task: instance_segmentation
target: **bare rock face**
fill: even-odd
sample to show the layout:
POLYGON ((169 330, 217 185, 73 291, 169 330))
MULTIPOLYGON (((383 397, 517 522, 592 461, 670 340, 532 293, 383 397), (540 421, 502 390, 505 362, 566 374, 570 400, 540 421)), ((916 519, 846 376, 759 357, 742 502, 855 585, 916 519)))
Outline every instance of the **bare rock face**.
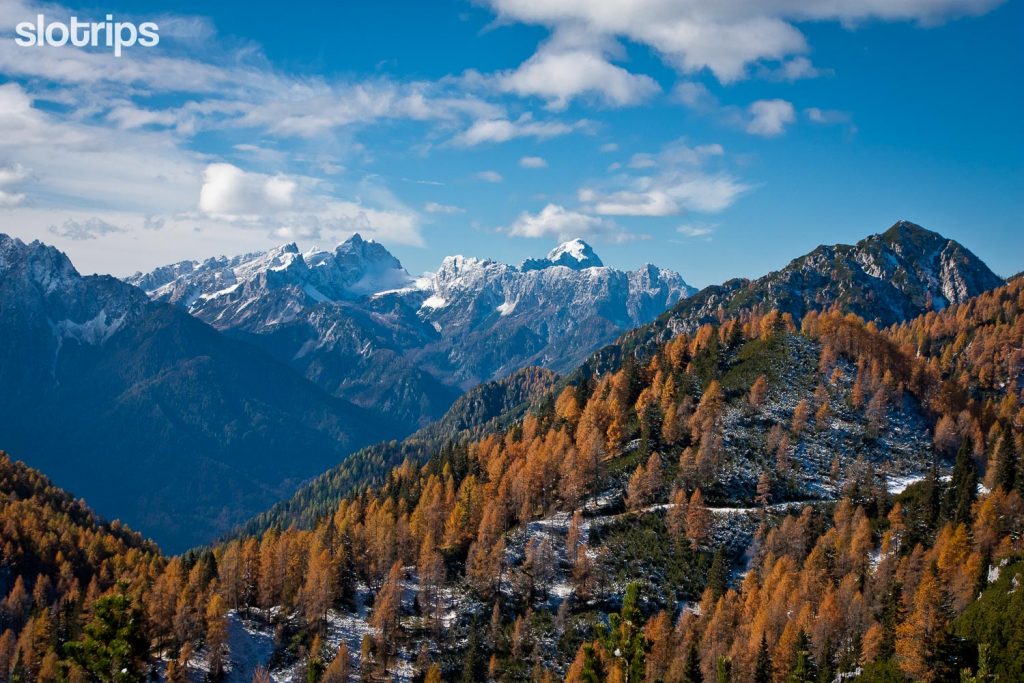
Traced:
POLYGON ((293 243, 266 252, 174 264, 127 278, 154 299, 175 304, 226 333, 251 341, 297 369, 329 392, 419 426, 441 416, 461 392, 479 383, 507 376, 521 367, 537 365, 557 370, 568 369, 625 330, 650 321, 693 291, 677 273, 650 265, 630 273, 606 267, 589 244, 577 239, 559 246, 542 259, 529 259, 518 267, 494 261, 461 256, 446 257, 435 273, 414 278, 381 244, 354 236, 331 252, 318 250, 301 253, 293 243))
POLYGON ((931 310, 940 310, 1003 284, 1003 280, 966 248, 954 241, 907 221, 899 221, 884 233, 870 236, 854 245, 824 245, 793 261, 784 268, 754 280, 731 280, 719 286, 709 287, 675 306, 665 320, 664 329, 674 332, 690 330, 718 318, 719 314, 732 315, 744 310, 778 310, 791 313, 798 322, 807 312, 837 307, 884 326, 900 322, 931 310))

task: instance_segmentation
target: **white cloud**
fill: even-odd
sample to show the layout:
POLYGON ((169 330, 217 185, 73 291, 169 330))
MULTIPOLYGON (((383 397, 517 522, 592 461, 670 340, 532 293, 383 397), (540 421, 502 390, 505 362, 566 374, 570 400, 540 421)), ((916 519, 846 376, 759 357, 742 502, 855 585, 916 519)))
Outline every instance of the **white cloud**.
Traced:
POLYGON ((674 98, 695 111, 713 118, 730 127, 741 129, 751 134, 766 137, 778 136, 785 132, 786 127, 796 121, 795 107, 790 102, 780 99, 764 99, 753 102, 744 109, 734 105, 723 105, 703 84, 692 82, 681 82, 673 91, 674 98))
POLYGON ((643 172, 635 175, 628 173, 621 174, 602 184, 580 188, 578 198, 588 212, 599 215, 660 217, 680 214, 689 211, 712 213, 720 211, 733 204, 749 187, 725 171, 711 172, 704 170, 709 161, 724 156, 724 149, 718 144, 690 146, 681 140, 668 145, 656 154, 644 153, 633 155, 628 168, 643 172))
POLYGON ((822 75, 822 71, 815 67, 809 59, 803 56, 799 56, 785 61, 776 69, 768 74, 770 78, 792 82, 798 80, 811 78, 815 78, 822 75))
POLYGON ((513 224, 505 229, 509 235, 529 238, 551 237, 561 240, 566 240, 578 237, 604 237, 614 239, 623 239, 627 236, 614 222, 606 219, 569 210, 557 204, 549 204, 537 213, 522 212, 513 224))
MULTIPOLYGON (((808 49, 806 38, 796 25, 801 23, 831 21, 850 26, 870 20, 903 21, 932 24, 960 16, 982 14, 1001 4, 1004 0, 831 0, 827 2, 806 2, 795 0, 689 0, 631 0, 488 0, 502 19, 546 26, 557 32, 569 30, 587 35, 596 43, 622 37, 657 50, 664 61, 685 74, 708 69, 723 83, 746 77, 749 65, 764 61, 783 63, 788 58, 806 53, 808 49)), ((544 45, 532 59, 544 54, 544 45)))
POLYGON ((748 109, 750 118, 746 125, 746 131, 752 134, 767 137, 773 137, 778 136, 785 132, 786 127, 795 121, 795 110, 791 102, 780 99, 767 99, 753 102, 748 109))
POLYGON ((594 214, 615 216, 645 216, 652 217, 676 215, 688 211, 715 213, 732 205, 749 187, 725 173, 709 175, 698 172, 678 172, 655 177, 644 177, 633 180, 627 189, 608 192, 587 188, 580 189, 579 198, 594 214))
POLYGON ((602 153, 609 153, 613 152, 618 151, 619 145, 613 142, 609 142, 601 145, 599 149, 602 153))
POLYGON ((440 214, 456 214, 463 213, 465 209, 452 205, 447 205, 430 201, 432 202, 426 202, 424 206, 424 210, 429 213, 440 214))
POLYGON ((803 110, 803 112, 808 121, 818 124, 825 125, 844 124, 851 122, 851 117, 849 113, 844 111, 836 110, 823 109, 815 107, 810 107, 803 110))
MULTIPOLYGON (((182 256, 201 256, 206 249, 224 251, 263 246, 259 238, 232 231, 231 226, 268 236, 275 229, 298 235, 344 236, 354 228, 392 243, 422 245, 418 216, 382 188, 351 179, 342 187, 315 177, 274 173, 251 173, 229 164, 209 163, 209 156, 188 150, 174 132, 146 126, 120 128, 105 117, 91 118, 89 112, 67 115, 37 106, 34 97, 19 83, 0 84, 0 158, 14 161, 3 176, 0 199, 25 237, 72 243, 75 254, 85 253, 88 261, 116 270, 117 258, 140 258, 140 244, 182 256), (79 248, 98 236, 118 245, 116 252, 96 253, 79 248), (165 234, 187 242, 194 251, 182 254, 178 243, 167 244, 165 234), (91 218, 122 228, 108 230, 91 218), (220 236, 234 234, 234 242, 226 245, 220 236), (32 197, 32 208, 26 208, 26 195, 32 197), (361 199, 341 199, 346 193, 361 199), (165 229, 154 229, 161 220, 165 229)), ((261 163, 280 162, 280 157, 261 155, 261 163)))
POLYGON ((673 97, 688 107, 699 110, 706 110, 715 108, 719 105, 717 99, 713 96, 704 84, 692 81, 684 81, 677 84, 673 90, 673 97))
POLYGON ((496 171, 490 170, 486 170, 476 173, 475 178, 482 181, 492 183, 501 183, 504 179, 502 175, 496 171))
POLYGON ((221 218, 232 219, 236 217, 258 215, 288 209, 293 205, 296 185, 295 181, 280 176, 271 177, 255 173, 248 173, 234 165, 226 163, 215 163, 206 167, 203 176, 203 184, 200 192, 199 207, 204 213, 221 218))
POLYGON ((639 104, 661 91, 659 86, 650 76, 634 74, 610 62, 606 56, 611 52, 618 52, 618 46, 612 41, 595 41, 575 30, 562 29, 554 34, 534 55, 515 70, 498 74, 497 81, 500 89, 523 96, 537 96, 547 101, 547 108, 557 111, 564 110, 575 98, 590 98, 609 106, 619 107, 639 104))
POLYGON ((704 238, 709 242, 718 225, 710 224, 684 224, 676 227, 676 232, 688 238, 704 238))
POLYGON ((548 167, 548 163, 544 158, 537 156, 524 156, 519 161, 519 165, 524 168, 533 169, 540 169, 548 167))
POLYGON ((395 243, 419 245, 423 244, 417 215, 392 199, 388 193, 379 188, 375 191, 392 206, 376 207, 367 205, 359 201, 341 200, 319 191, 320 182, 313 178, 293 178, 278 174, 273 176, 247 171, 228 163, 214 163, 206 167, 203 174, 203 183, 199 196, 199 208, 209 218, 266 230, 278 238, 318 238, 323 234, 358 231, 395 243))
POLYGON ((27 178, 27 173, 23 167, 19 164, 11 164, 13 165, 0 166, 0 208, 8 208, 20 205, 25 201, 25 193, 15 191, 15 187, 27 178))
POLYGON ((95 213, 98 209, 140 210, 149 213, 170 213, 190 209, 198 189, 201 166, 198 154, 182 149, 168 133, 136 130, 120 131, 101 124, 86 122, 37 107, 32 95, 17 83, 8 83, 0 86, 0 157, 32 170, 32 175, 21 180, 22 192, 33 197, 33 202, 46 206, 78 207, 95 213))
POLYGON ((51 225, 48 229, 51 234, 77 241, 86 240, 92 240, 113 233, 125 232, 125 230, 109 223, 97 217, 93 217, 83 220, 66 220, 60 226, 51 225))
POLYGON ((628 163, 629 168, 638 169, 651 168, 657 166, 657 161, 653 154, 647 153, 636 153, 631 158, 628 163))
POLYGON ((455 137, 453 142, 456 146, 469 147, 487 143, 502 143, 516 138, 529 137, 544 139, 565 135, 586 126, 586 122, 571 124, 555 121, 536 121, 527 113, 515 120, 505 118, 483 119, 475 121, 469 128, 455 137))

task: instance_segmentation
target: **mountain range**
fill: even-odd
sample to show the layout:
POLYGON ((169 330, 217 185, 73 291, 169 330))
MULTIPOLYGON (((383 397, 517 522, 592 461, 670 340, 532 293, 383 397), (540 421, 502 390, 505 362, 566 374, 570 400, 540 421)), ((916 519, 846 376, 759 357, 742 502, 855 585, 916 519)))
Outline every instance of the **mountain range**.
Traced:
MULTIPOLYGON (((204 291, 179 288, 180 305, 151 300, 142 290, 108 276, 81 276, 59 250, 0 236, 0 436, 30 467, 0 454, 0 678, 14 680, 106 679, 113 667, 126 680, 324 681, 413 680, 862 681, 1019 680, 1022 675, 1019 583, 1024 579, 1024 394, 1024 283, 1002 280, 962 246, 908 222, 852 245, 823 246, 762 278, 707 288, 592 354, 573 373, 528 366, 475 384, 442 417, 403 439, 381 440, 345 456, 367 439, 408 428, 334 395, 243 337, 200 320, 204 291), (293 477, 333 458, 337 464, 223 540, 172 557, 122 523, 104 521, 62 485, 158 529, 165 548, 238 521, 239 514, 297 484, 293 477)), ((456 295, 406 274, 379 246, 363 242, 355 259, 285 247, 195 276, 216 298, 256 281, 276 308, 253 295, 248 306, 219 309, 228 317, 266 322, 307 318, 294 290, 365 311, 379 298, 419 302, 424 321, 456 295)), ((593 276, 604 267, 585 243, 571 241, 543 259, 522 263, 509 278, 593 276)), ((203 266, 179 264, 161 276, 169 286, 203 266)), ((485 290, 487 263, 470 282, 477 302, 485 290)))
MULTIPOLYGON (((835 309, 855 314, 882 326, 905 321, 918 315, 965 301, 1004 283, 987 265, 959 243, 907 221, 899 221, 884 233, 872 235, 854 245, 822 245, 784 267, 754 280, 737 279, 704 289, 684 299, 650 323, 629 330, 564 375, 559 384, 585 382, 618 369, 631 358, 647 359, 659 346, 681 333, 694 332, 701 324, 718 324, 720 320, 776 310, 791 314, 798 325, 807 312, 835 309)), ((462 412, 457 404, 446 418, 399 443, 383 444, 354 454, 354 460, 337 465, 298 490, 296 494, 244 526, 250 531, 297 523, 305 525, 344 496, 369 484, 378 484, 386 467, 367 467, 364 461, 373 460, 379 465, 397 466, 406 458, 415 459, 436 449, 444 439, 424 439, 424 435, 454 435, 457 431, 435 429, 462 412)), ((523 404, 512 411, 487 416, 495 432, 507 425, 511 416, 520 416, 540 395, 523 394, 523 404)), ((499 392, 503 387, 484 384, 479 389, 499 392)), ((473 434, 479 437, 487 428, 480 425, 473 434)))
POLYGON ((206 541, 291 492, 300 482, 334 464, 357 447, 400 433, 403 426, 329 394, 255 347, 227 337, 178 308, 149 300, 142 291, 111 276, 81 276, 64 254, 37 241, 29 244, 0 234, 0 387, 0 437, 8 451, 25 456, 61 485, 88 499, 100 515, 125 520, 175 551, 206 541))
POLYGON ((328 469, 362 446, 404 436, 444 413, 466 388, 489 376, 503 377, 535 362, 563 368, 628 327, 652 318, 691 290, 677 274, 650 266, 630 274, 604 267, 588 245, 573 241, 523 269, 492 262, 453 256, 431 277, 412 278, 382 245, 355 236, 331 252, 301 252, 293 245, 235 258, 181 263, 122 281, 109 276, 81 276, 64 253, 38 242, 28 244, 0 234, 0 321, 8 332, 0 342, 0 439, 13 454, 30 453, 30 462, 89 501, 105 517, 123 519, 174 552, 207 542, 291 494, 300 483, 328 469))
POLYGON ((292 367, 330 393, 420 427, 441 416, 463 390, 533 364, 564 372, 622 332, 654 319, 667 308, 695 291, 677 273, 650 265, 629 273, 606 267, 590 246, 579 239, 562 244, 542 259, 529 259, 518 267, 491 260, 459 256, 445 258, 435 273, 413 278, 383 246, 355 235, 331 252, 315 249, 302 253, 295 244, 286 244, 266 252, 182 262, 131 276, 126 281, 146 291, 154 300, 174 304, 225 333, 256 345, 292 367))

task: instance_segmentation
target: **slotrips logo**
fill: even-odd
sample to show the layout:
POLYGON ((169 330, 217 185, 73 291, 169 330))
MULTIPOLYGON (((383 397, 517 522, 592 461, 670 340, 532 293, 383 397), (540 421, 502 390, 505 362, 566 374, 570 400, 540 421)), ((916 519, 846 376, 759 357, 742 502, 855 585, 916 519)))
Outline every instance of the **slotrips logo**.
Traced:
POLYGON ((114 16, 108 13, 103 21, 82 21, 77 16, 70 17, 69 22, 50 21, 42 14, 38 14, 34 22, 27 21, 17 24, 15 28, 15 42, 22 47, 62 47, 68 45, 80 48, 111 48, 116 57, 121 57, 124 49, 136 46, 145 47, 153 47, 159 44, 159 25, 154 22, 145 22, 137 25, 131 22, 115 21, 114 16))

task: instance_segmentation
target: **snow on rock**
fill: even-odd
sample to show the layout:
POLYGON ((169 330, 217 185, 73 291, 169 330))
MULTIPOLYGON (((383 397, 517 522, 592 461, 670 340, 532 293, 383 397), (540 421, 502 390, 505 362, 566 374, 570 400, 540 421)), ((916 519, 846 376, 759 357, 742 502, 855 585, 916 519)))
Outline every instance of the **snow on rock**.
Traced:
POLYGON ((63 320, 57 323, 56 327, 62 337, 73 339, 88 345, 97 346, 102 344, 120 329, 125 320, 125 314, 113 319, 104 309, 99 311, 94 318, 80 323, 69 320, 63 320))
MULTIPOLYGON (((228 640, 230 667, 224 679, 229 683, 251 683, 254 674, 259 667, 266 667, 274 651, 273 632, 269 627, 261 626, 257 621, 246 621, 237 611, 230 611, 228 617, 228 640)), ((274 677, 275 682, 281 680, 274 677)))
POLYGON ((603 263, 588 243, 578 238, 563 243, 551 251, 545 259, 527 259, 521 266, 521 271, 538 270, 554 266, 563 266, 575 270, 603 267, 603 263))
POLYGON ((917 473, 908 475, 892 477, 888 478, 887 486, 889 493, 895 495, 901 493, 906 490, 909 486, 925 479, 927 475, 923 473, 917 473))

